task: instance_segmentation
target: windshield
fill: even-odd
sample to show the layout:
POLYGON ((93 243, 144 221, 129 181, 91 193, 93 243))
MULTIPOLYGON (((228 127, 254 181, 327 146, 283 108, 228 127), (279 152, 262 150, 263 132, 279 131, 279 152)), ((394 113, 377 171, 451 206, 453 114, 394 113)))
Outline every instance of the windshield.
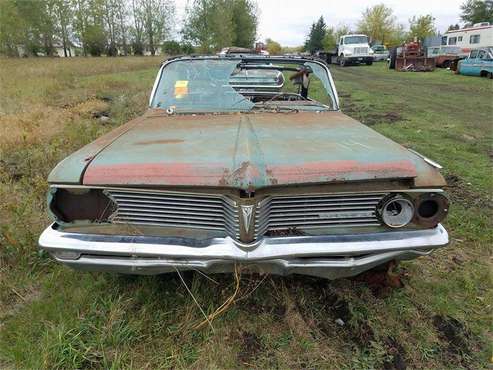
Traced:
POLYGON ((289 60, 272 62, 268 59, 264 60, 252 60, 237 58, 197 59, 173 60, 163 67, 151 105, 152 107, 164 109, 171 113, 199 113, 244 112, 258 110, 281 111, 319 111, 337 109, 331 82, 326 68, 318 62, 289 60))
POLYGON ((368 39, 367 36, 349 36, 344 38, 344 44, 364 44, 368 43, 368 39))
POLYGON ((381 45, 375 45, 377 46, 373 46, 372 49, 376 52, 384 52, 386 51, 386 47, 381 45))

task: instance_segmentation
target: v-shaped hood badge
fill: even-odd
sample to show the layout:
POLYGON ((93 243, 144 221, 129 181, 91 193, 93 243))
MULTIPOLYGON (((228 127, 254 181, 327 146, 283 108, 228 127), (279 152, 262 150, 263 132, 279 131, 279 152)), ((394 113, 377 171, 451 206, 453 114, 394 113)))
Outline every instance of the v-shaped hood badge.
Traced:
POLYGON ((244 228, 247 233, 249 233, 253 218, 254 213, 253 213, 255 206, 251 205, 242 205, 241 208, 243 223, 244 228))

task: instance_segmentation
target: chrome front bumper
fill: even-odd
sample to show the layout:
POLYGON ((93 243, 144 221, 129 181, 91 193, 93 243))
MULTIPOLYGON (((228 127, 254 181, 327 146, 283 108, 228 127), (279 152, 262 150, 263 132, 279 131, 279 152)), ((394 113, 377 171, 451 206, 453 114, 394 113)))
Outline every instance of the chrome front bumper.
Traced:
POLYGON ((447 232, 440 224, 435 229, 358 234, 265 238, 255 244, 243 245, 228 237, 201 241, 192 239, 144 236, 124 236, 69 233, 57 230, 57 224, 52 224, 41 234, 39 241, 40 248, 50 253, 56 260, 76 269, 148 275, 165 273, 180 270, 199 270, 207 273, 232 272, 236 263, 248 266, 249 270, 283 275, 294 274, 301 274, 333 279, 357 275, 365 271, 388 261, 410 259, 431 253, 434 249, 446 246, 449 240, 447 232))

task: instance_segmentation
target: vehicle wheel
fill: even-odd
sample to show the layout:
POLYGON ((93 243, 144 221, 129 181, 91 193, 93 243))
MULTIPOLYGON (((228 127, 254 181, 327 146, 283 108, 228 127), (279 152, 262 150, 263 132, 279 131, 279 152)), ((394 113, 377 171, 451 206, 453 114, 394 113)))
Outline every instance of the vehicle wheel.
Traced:
POLYGON ((366 61, 366 65, 370 66, 371 65, 373 64, 373 61, 366 61))
POLYGON ((446 69, 450 67, 451 65, 451 61, 449 60, 447 60, 443 62, 441 67, 446 69))
POLYGON ((339 56, 339 64, 341 67, 345 67, 347 65, 346 60, 342 55, 340 58, 339 56))
POLYGON ((489 72, 487 76, 489 79, 493 79, 493 72, 489 72))
POLYGON ((452 62, 451 60, 450 66, 450 70, 455 72, 456 74, 457 72, 458 66, 458 62, 457 60, 453 60, 452 62))

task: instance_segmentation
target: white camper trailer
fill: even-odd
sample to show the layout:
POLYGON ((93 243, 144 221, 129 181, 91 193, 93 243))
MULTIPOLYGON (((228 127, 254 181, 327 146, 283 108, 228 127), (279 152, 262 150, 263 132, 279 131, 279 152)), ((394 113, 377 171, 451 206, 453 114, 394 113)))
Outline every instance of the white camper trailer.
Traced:
POLYGON ((488 22, 474 24, 473 26, 457 30, 450 30, 446 32, 442 38, 442 45, 460 48, 460 54, 464 55, 468 55, 471 50, 479 48, 489 47, 493 46, 493 26, 488 22))

